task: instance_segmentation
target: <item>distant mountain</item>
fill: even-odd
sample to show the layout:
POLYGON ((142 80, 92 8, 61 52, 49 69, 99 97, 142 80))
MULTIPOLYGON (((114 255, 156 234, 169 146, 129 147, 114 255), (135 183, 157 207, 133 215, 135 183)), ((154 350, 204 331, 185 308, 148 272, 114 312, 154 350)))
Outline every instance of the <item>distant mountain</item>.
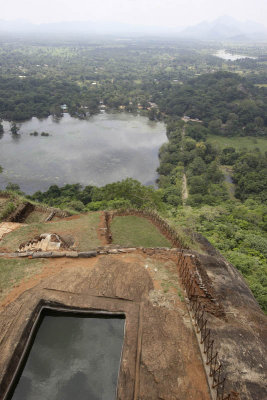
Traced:
POLYGON ((119 35, 123 37, 140 36, 152 36, 177 37, 183 39, 223 41, 221 40, 244 41, 267 41, 267 30, 264 26, 251 21, 241 22, 227 16, 223 16, 211 22, 205 21, 193 26, 185 28, 173 28, 153 26, 129 25, 131 24, 112 22, 78 21, 67 21, 52 23, 33 24, 23 20, 10 21, 0 20, 0 34, 28 35, 37 34, 44 36, 55 35, 58 37, 64 35, 71 36, 106 35, 119 35))
POLYGON ((196 25, 186 28, 180 32, 179 36, 186 38, 204 40, 209 40, 220 41, 224 40, 245 41, 251 41, 249 40, 258 41, 267 41, 267 30, 264 26, 259 24, 252 21, 241 22, 231 17, 227 16, 217 18, 216 20, 210 22, 204 21, 196 25))
POLYGON ((48 34, 65 35, 63 34, 72 35, 111 35, 134 36, 138 36, 142 35, 147 36, 170 36, 176 33, 178 29, 171 29, 167 27, 148 26, 125 24, 127 23, 85 21, 67 21, 52 23, 32 24, 32 23, 20 20, 14 21, 8 21, 0 20, 0 33, 17 34, 30 34, 34 33, 43 35, 48 34))
POLYGON ((13 21, 0 20, 0 32, 10 33, 15 32, 30 31, 34 30, 34 26, 36 25, 30 23, 30 22, 23 20, 11 20, 13 21))

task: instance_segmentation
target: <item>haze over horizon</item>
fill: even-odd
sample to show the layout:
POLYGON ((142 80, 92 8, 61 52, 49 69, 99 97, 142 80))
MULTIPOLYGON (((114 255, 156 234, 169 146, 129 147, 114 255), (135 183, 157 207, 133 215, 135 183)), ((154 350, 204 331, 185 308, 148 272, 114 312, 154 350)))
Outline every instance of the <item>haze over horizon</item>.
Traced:
POLYGON ((226 15, 243 22, 248 21, 253 21, 266 27, 267 4, 266 0, 227 0, 222 1, 216 0, 164 0, 114 0, 102 0, 101 2, 96 0, 77 0, 74 2, 70 0, 25 0, 11 0, 7 3, 6 1, 0 0, 1 12, 1 20, 13 21, 20 20, 36 24, 47 23, 79 21, 91 21, 95 23, 122 23, 132 25, 137 25, 150 27, 169 28, 182 28, 197 24, 206 21, 211 21, 219 17, 226 15))

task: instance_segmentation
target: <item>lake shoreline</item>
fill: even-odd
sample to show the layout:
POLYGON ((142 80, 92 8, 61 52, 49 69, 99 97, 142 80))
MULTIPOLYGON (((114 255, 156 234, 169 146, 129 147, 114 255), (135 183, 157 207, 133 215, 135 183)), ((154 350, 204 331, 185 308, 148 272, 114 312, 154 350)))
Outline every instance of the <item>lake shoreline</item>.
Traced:
POLYGON ((10 125, 8 121, 3 121, 4 133, 0 138, 2 145, 0 149, 1 164, 4 170, 0 177, 0 185, 2 189, 10 182, 18 184, 24 192, 31 194, 38 190, 44 191, 54 184, 61 186, 78 182, 84 185, 90 185, 101 186, 124 179, 128 177, 135 179, 146 185, 155 184, 157 177, 156 169, 159 165, 158 151, 162 144, 168 141, 166 134, 166 128, 163 122, 150 121, 147 117, 124 112, 115 113, 100 113, 85 119, 74 118, 65 112, 62 118, 56 119, 51 116, 44 119, 33 118, 18 125, 20 129, 17 135, 10 134, 10 125), (49 136, 41 135, 45 131, 49 136), (30 134, 37 131, 38 135, 30 134))
POLYGON ((222 50, 219 50, 215 53, 213 55, 222 59, 229 61, 235 61, 245 59, 258 59, 255 57, 245 55, 237 54, 230 52, 224 49, 220 49, 222 50))

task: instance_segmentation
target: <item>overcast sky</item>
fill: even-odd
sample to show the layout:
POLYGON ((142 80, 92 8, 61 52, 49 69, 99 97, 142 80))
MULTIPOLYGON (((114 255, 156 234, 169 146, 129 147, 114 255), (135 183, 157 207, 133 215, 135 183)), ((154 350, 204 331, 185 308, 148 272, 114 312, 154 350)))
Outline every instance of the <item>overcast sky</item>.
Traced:
POLYGON ((137 25, 149 25, 167 27, 175 27, 186 26, 200 22, 204 20, 211 20, 223 15, 228 15, 243 21, 249 19, 263 24, 267 27, 267 0, 0 0, 0 19, 12 20, 17 19, 24 19, 35 23, 77 20, 83 20, 121 22, 137 25))

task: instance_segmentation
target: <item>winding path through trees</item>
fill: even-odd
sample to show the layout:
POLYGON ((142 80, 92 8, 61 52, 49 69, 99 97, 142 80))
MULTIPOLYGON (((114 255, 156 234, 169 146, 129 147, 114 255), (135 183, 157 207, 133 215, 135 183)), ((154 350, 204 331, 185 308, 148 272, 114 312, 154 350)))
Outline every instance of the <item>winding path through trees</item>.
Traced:
MULTIPOLYGON (((182 181, 182 198, 183 206, 185 206, 187 198, 188 198, 188 193, 187 180, 186 175, 184 170, 182 181)), ((182 140, 184 139, 185 135, 185 127, 183 127, 182 130, 182 140)), ((181 150, 183 150, 183 146, 181 143, 181 150)))

